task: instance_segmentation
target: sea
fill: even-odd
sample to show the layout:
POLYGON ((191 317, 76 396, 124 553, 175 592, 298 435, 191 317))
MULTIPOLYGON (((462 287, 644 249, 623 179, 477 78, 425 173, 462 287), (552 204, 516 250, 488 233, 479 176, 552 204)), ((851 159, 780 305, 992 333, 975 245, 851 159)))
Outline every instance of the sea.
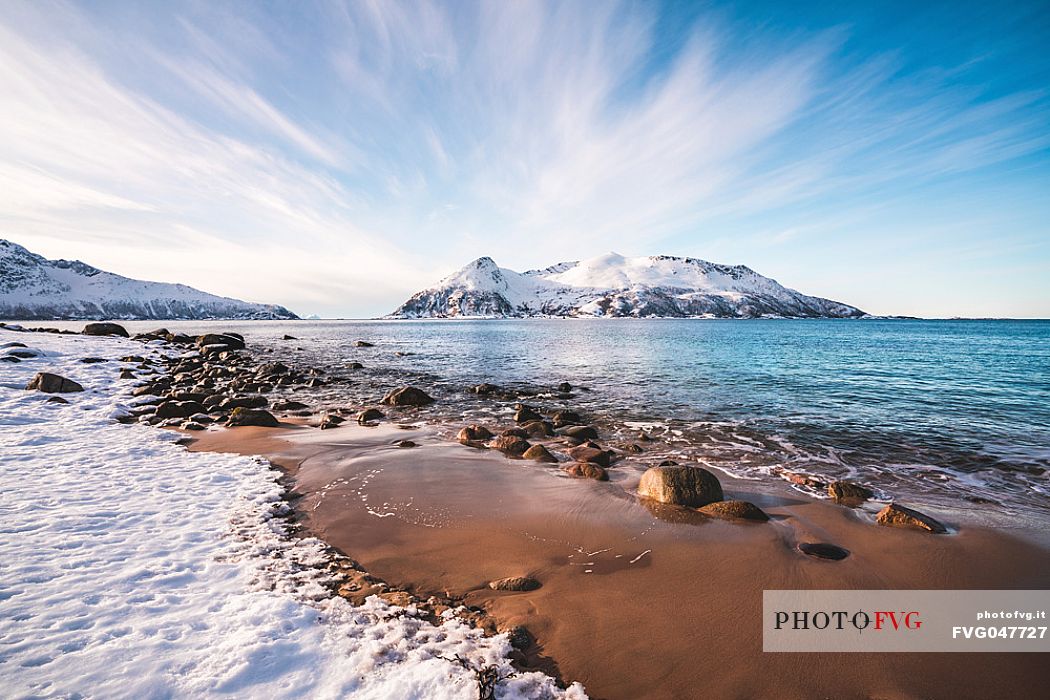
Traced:
MULTIPOLYGON (((352 321, 239 321, 127 322, 131 332, 163 327, 188 333, 228 329, 243 334, 251 348, 276 360, 324 371, 325 386, 303 390, 319 408, 375 406, 387 390, 409 383, 430 392, 438 401, 412 419, 441 425, 451 435, 467 421, 510 426, 515 403, 522 402, 546 412, 569 407, 602 429, 603 439, 616 448, 638 443, 645 452, 630 458, 644 465, 666 459, 705 465, 746 479, 775 480, 801 474, 818 480, 851 479, 874 487, 878 498, 990 513, 1008 521, 1047 522, 1050 509, 1050 321, 1034 320, 780 319, 758 320, 664 319, 515 319, 507 320, 352 321), (469 391, 478 383, 493 383, 515 394, 489 399, 469 391), (573 386, 567 393, 556 388, 564 382, 573 386)), ((79 329, 83 322, 49 322, 40 324, 79 329)), ((792 485, 820 497, 820 487, 792 485)))

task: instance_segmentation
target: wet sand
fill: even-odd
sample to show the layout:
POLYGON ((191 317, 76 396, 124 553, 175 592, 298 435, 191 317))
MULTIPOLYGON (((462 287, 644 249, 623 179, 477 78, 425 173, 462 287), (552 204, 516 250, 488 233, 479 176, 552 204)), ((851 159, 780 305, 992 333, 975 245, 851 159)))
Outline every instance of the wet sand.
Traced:
POLYGON ((772 516, 769 524, 710 520, 682 508, 653 508, 633 496, 639 470, 613 466, 608 483, 569 478, 555 466, 517 460, 438 439, 433 429, 404 430, 387 423, 373 429, 352 425, 332 430, 244 428, 195 434, 192 449, 262 454, 289 471, 306 527, 382 579, 420 595, 449 594, 486 609, 505 627, 523 623, 536 638, 532 658, 567 681, 580 680, 593 698, 974 698, 1038 696, 1050 678, 1045 658, 1037 654, 763 654, 760 625, 763 589, 943 589, 1050 588, 1050 554, 1040 533, 993 530, 947 520, 959 533, 945 536, 877 527, 870 513, 812 499, 779 484, 738 480, 719 473, 727 497, 753 501, 772 516), (808 558, 793 549, 799 541, 832 542, 852 552, 839 563, 808 558), (499 593, 486 587, 489 580, 527 574, 543 582, 540 590, 499 593), (407 450, 393 444, 406 438, 420 444, 407 450))

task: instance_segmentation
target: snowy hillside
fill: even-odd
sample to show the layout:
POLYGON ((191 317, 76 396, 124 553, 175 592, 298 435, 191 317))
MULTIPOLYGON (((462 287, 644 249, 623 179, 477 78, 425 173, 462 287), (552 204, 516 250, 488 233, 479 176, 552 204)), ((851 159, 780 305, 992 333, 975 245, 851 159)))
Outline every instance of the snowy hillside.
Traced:
POLYGON ((0 240, 0 318, 16 320, 74 319, 195 319, 218 318, 263 319, 295 319, 296 315, 281 306, 245 302, 210 294, 179 284, 141 281, 102 271, 79 261, 49 260, 9 241, 0 240))
POLYGON ((612 253, 582 261, 559 263, 548 268, 520 273, 500 267, 489 257, 479 258, 433 287, 417 293, 389 316, 398 318, 574 316, 759 318, 764 317, 824 317, 843 318, 863 316, 864 312, 846 304, 798 293, 744 266, 726 266, 692 258, 657 256, 629 258, 612 253))

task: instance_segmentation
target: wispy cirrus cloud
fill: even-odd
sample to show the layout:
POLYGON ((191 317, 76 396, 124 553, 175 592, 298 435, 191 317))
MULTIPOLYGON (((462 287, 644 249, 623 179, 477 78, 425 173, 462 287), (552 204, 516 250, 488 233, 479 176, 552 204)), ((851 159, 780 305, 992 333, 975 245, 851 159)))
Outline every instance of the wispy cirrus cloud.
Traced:
MULTIPOLYGON (((225 294, 275 301, 306 311, 363 315, 383 313, 418 287, 480 254, 521 269, 600 252, 723 254, 759 268, 799 251, 784 269, 805 271, 806 255, 818 266, 826 237, 854 230, 857 248, 879 244, 874 222, 889 207, 903 214, 909 188, 917 191, 1033 157, 1046 164, 1048 93, 1036 87, 992 91, 944 72, 913 70, 891 47, 857 50, 849 28, 816 25, 804 31, 744 30, 729 20, 691 19, 671 37, 664 7, 623 3, 443 3, 407 0, 403 2, 325 2, 291 7, 172 5, 132 14, 103 6, 56 3, 10 4, 0 10, 0 208, 5 235, 51 255, 77 256, 126 274, 182 281, 225 294)), ((812 291, 860 303, 842 277, 812 291)))

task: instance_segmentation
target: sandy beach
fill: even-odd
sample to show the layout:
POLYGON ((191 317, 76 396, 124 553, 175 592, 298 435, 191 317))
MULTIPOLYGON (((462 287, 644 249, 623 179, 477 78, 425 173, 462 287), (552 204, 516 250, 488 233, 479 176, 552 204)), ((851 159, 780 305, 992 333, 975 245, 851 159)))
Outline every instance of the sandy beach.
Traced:
POLYGON ((760 622, 762 589, 960 589, 1045 588, 1050 586, 1050 552, 1036 542, 1038 532, 1013 533, 951 522, 957 533, 939 536, 917 531, 879 527, 865 511, 806 497, 780 484, 745 481, 719 474, 728 497, 750 500, 771 515, 770 523, 722 522, 679 507, 655 505, 633 496, 637 480, 611 467, 609 483, 569 478, 552 468, 444 441, 426 429, 403 429, 387 422, 378 427, 347 426, 321 432, 307 427, 237 429, 203 434, 190 449, 262 454, 287 469, 298 497, 294 504, 309 531, 343 551, 384 581, 424 599, 431 595, 450 596, 487 610, 503 630, 524 624, 534 639, 521 665, 548 671, 564 681, 581 681, 594 698, 774 697, 897 698, 1022 697, 1050 676, 1038 654, 842 654, 763 654, 760 622), (803 555, 794 548, 800 542, 832 542, 852 552, 844 561, 824 561, 803 555), (543 585, 536 591, 504 592, 490 590, 488 581, 521 574, 537 578, 543 585), (394 445, 405 438, 419 444, 410 450, 394 445))

